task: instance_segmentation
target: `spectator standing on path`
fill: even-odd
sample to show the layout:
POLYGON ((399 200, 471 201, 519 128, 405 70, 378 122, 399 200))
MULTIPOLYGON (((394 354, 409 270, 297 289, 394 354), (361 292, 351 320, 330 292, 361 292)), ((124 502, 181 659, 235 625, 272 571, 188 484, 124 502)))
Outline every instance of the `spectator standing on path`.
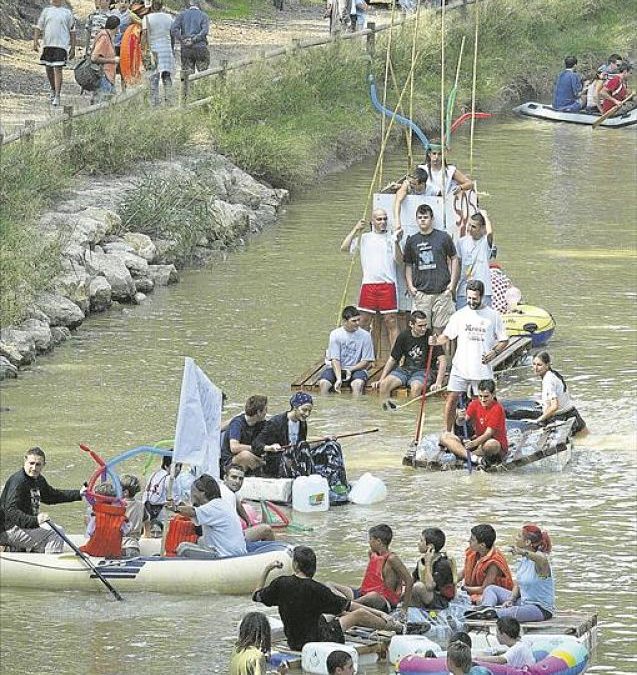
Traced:
MULTIPOLYGON (((118 17, 120 22, 113 41, 115 48, 116 57, 120 57, 121 49, 121 45, 124 33, 131 24, 142 24, 141 20, 135 13, 130 10, 130 4, 129 0, 121 0, 118 4, 118 8, 114 10, 113 15, 118 17)), ((120 75, 122 92, 126 89, 126 84, 124 78, 121 74, 120 68, 118 63, 117 71, 120 75)))
POLYGON ((96 100, 101 101, 115 94, 115 82, 117 65, 119 62, 119 58, 115 53, 114 38, 120 23, 119 17, 112 15, 107 18, 104 29, 97 34, 91 54, 91 62, 102 65, 102 73, 96 93, 96 100))
POLYGON ((52 106, 59 106, 61 89, 63 77, 63 69, 66 65, 68 58, 73 59, 75 55, 76 34, 75 29, 75 20, 71 11, 67 8, 62 6, 62 0, 51 0, 51 5, 43 10, 34 29, 34 40, 33 45, 34 51, 39 52, 41 39, 43 50, 39 62, 46 67, 46 73, 51 89, 50 98, 52 106))
POLYGON ((209 17, 199 8, 199 0, 189 0, 189 7, 181 12, 175 19, 171 32, 173 39, 181 44, 181 70, 188 73, 205 70, 209 67, 210 59, 207 38, 209 31, 209 17))
POLYGON ((153 72, 150 77, 151 103, 156 106, 160 104, 159 88, 161 79, 164 87, 164 100, 168 101, 172 87, 172 75, 175 70, 175 62, 173 50, 174 42, 171 33, 173 19, 169 14, 162 11, 163 7, 163 0, 152 0, 151 13, 145 16, 142 23, 142 48, 146 51, 151 51, 153 58, 153 72))
POLYGON ((110 7, 110 0, 96 0, 96 10, 88 16, 85 26, 85 50, 87 54, 91 53, 93 47, 96 39, 99 32, 105 28, 106 21, 108 17, 114 14, 110 7))

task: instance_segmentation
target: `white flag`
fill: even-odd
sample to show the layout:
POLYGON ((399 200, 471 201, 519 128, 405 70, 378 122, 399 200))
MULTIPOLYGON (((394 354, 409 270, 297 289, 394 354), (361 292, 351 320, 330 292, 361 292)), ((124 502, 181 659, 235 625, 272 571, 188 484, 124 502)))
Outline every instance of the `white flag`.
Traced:
POLYGON ((177 420, 173 457, 175 463, 181 462, 199 467, 200 471, 219 479, 220 438, 222 391, 214 385, 192 359, 187 357, 185 361, 177 420))

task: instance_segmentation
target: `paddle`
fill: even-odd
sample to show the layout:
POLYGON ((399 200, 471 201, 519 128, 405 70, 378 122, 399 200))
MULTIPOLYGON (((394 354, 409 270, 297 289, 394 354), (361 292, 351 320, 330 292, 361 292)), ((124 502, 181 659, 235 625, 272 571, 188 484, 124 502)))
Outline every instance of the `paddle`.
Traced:
MULTIPOLYGON (((332 437, 327 437, 323 439, 314 441, 308 442, 308 445, 313 445, 320 444, 328 440, 338 440, 346 438, 369 434, 378 432, 380 428, 374 428, 372 429, 340 435, 332 437)), ((280 450, 286 450, 296 446, 293 443, 281 446, 280 450)))
POLYGON ((420 398, 421 402, 416 429, 416 435, 415 439, 416 445, 420 442, 425 410, 426 401, 427 399, 426 390, 430 372, 433 352, 433 345, 429 346, 426 364, 424 382, 423 391, 420 398))
MULTIPOLYGON (((411 399, 405 403, 399 405, 393 400, 389 399, 383 403, 382 407, 385 411, 389 410, 393 411, 401 409, 421 400, 421 396, 416 397, 411 399)), ((427 398, 435 395, 439 393, 444 392, 444 387, 434 390, 429 390, 425 395, 427 398)))
POLYGON ((102 582, 118 601, 123 601, 123 598, 120 594, 102 574, 91 561, 89 557, 85 554, 51 521, 47 521, 52 530, 58 535, 95 574, 100 581, 102 582))
POLYGON ((633 92, 633 93, 612 108, 600 117, 592 124, 592 128, 596 128, 604 121, 618 112, 621 107, 622 107, 634 97, 637 92, 633 92))

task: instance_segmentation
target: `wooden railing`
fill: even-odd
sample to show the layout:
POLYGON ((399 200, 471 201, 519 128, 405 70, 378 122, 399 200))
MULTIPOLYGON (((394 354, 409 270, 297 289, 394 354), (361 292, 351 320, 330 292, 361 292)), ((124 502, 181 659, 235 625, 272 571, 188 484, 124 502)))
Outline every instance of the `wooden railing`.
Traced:
MULTIPOLYGON (((414 18, 413 14, 406 17, 401 17, 392 24, 378 26, 373 22, 368 22, 368 28, 351 33, 340 33, 317 39, 293 39, 289 45, 266 50, 261 48, 254 56, 246 57, 232 61, 222 60, 219 66, 195 73, 181 73, 180 106, 191 108, 207 104, 213 97, 206 97, 190 102, 191 90, 191 83, 213 76, 225 78, 228 72, 248 67, 254 64, 306 49, 328 45, 340 41, 365 38, 368 53, 373 54, 375 47, 375 35, 384 31, 401 26, 414 18)), ((143 83, 114 97, 108 101, 78 109, 71 106, 64 106, 62 115, 50 120, 38 123, 29 119, 25 120, 24 127, 5 136, 0 126, 0 145, 6 145, 21 140, 27 143, 32 142, 35 134, 47 128, 61 124, 64 137, 69 139, 73 133, 73 121, 78 118, 111 109, 115 106, 133 100, 146 92, 147 88, 143 83)), ((456 0, 448 5, 446 9, 457 9, 476 2, 479 0, 456 0)))

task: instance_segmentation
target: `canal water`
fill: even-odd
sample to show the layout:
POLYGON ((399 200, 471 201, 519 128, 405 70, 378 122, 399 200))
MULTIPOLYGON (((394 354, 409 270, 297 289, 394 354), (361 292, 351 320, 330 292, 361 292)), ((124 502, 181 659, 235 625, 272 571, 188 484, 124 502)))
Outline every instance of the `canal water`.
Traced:
MULTIPOLYGON (((637 205, 635 191, 637 134, 512 119, 478 125, 473 173, 495 227, 500 262, 526 299, 553 312, 558 327, 549 349, 592 433, 578 444, 573 462, 561 474, 548 462, 507 475, 428 474, 400 466, 403 453, 415 431, 415 407, 383 413, 372 396, 353 402, 346 394, 318 400, 310 424, 311 433, 344 433, 380 426, 380 433, 343 442, 350 478, 370 470, 388 484, 388 501, 371 507, 346 506, 321 515, 294 518, 313 530, 288 537, 318 550, 319 578, 357 584, 366 563, 366 528, 387 521, 395 531, 394 548, 411 567, 421 527, 435 524, 447 531, 447 550, 460 560, 473 524, 489 521, 496 527, 500 544, 510 543, 522 522, 534 521, 552 533, 559 608, 600 613, 599 648, 590 672, 624 675, 636 672, 635 643, 636 457, 635 434, 635 274, 637 205)), ((337 313, 349 265, 348 256, 338 252, 340 242, 363 211, 374 163, 370 160, 321 181, 291 204, 279 225, 208 269, 183 273, 180 285, 155 292, 144 305, 89 320, 70 342, 0 389, 3 404, 0 478, 2 482, 20 466, 23 450, 38 443, 48 451, 46 476, 56 487, 79 485, 95 467, 77 446, 83 441, 106 456, 173 435, 184 355, 191 356, 229 396, 228 415, 237 413, 248 394, 268 393, 271 413, 285 410, 291 381, 321 355, 337 313)), ((105 594, 43 593, 34 578, 34 590, 1 589, 0 670, 7 673, 225 673, 237 623, 252 604, 249 598, 127 593, 126 603, 112 603, 105 594)), ((530 369, 517 371, 500 381, 501 394, 527 398, 540 389, 530 369)), ((77 505, 52 506, 51 513, 71 532, 81 530, 81 508, 77 505)), ((468 173, 468 137, 461 133, 454 143, 453 160, 468 173)), ((426 432, 441 430, 441 402, 428 402, 426 432)), ((385 178, 405 173, 405 158, 396 155, 385 162, 385 178)), ((360 276, 357 265, 347 299, 354 300, 360 276)), ((142 459, 127 468, 141 475, 142 459)))

